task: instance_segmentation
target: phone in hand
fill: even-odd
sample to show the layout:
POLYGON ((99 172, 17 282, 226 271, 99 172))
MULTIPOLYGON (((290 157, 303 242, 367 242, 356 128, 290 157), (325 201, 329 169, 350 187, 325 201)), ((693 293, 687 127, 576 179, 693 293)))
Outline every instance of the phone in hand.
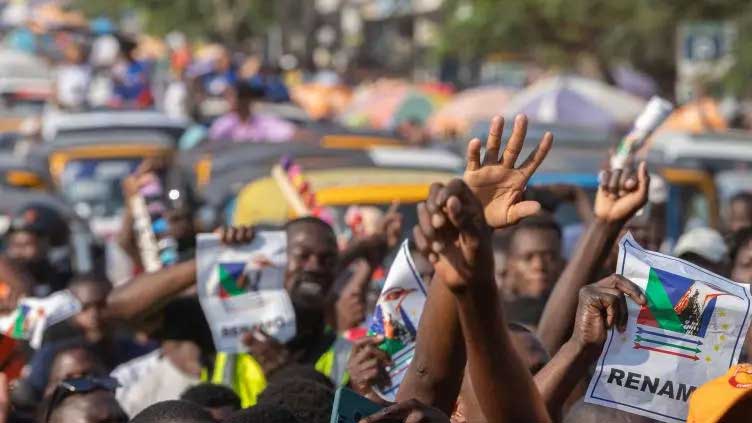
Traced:
POLYGON ((364 397, 345 387, 340 387, 336 392, 333 404, 333 410, 330 423, 357 423, 363 418, 373 414, 385 407, 364 397))

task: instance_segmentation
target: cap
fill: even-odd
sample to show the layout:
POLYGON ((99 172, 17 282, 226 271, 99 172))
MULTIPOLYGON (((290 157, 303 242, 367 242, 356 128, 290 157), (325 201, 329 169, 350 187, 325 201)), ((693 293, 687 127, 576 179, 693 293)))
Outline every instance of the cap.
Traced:
POLYGON ((752 364, 745 363, 730 368, 727 373, 700 386, 689 398, 689 409, 687 423, 713 423, 721 421, 730 410, 743 399, 747 399, 752 392, 752 364))
POLYGON ((726 257, 728 253, 728 248, 722 236, 715 230, 708 228, 703 227, 693 229, 683 234, 678 240, 674 250, 674 255, 677 257, 687 253, 694 253, 714 263, 721 263, 726 257))

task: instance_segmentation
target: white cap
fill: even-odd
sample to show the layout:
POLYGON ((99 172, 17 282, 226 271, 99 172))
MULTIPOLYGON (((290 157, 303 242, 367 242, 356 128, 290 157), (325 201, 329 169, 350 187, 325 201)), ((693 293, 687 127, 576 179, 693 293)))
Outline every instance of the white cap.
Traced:
POLYGON ((715 230, 704 227, 699 227, 684 233, 679 239, 674 249, 674 256, 678 257, 687 253, 694 253, 714 263, 721 263, 726 257, 728 253, 728 249, 720 233, 715 230))

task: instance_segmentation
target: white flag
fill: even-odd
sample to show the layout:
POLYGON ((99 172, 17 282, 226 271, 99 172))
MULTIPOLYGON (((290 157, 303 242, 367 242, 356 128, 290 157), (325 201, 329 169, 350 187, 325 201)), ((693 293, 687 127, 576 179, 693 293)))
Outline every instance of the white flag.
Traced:
POLYGON ((217 351, 231 353, 246 352, 242 343, 242 336, 247 332, 260 328, 266 333, 283 343, 293 338, 296 330, 294 309, 287 293, 283 288, 284 272, 286 260, 286 238, 284 232, 258 232, 250 244, 242 246, 223 246, 217 234, 200 234, 197 239, 197 284, 199 299, 211 330, 217 351))
POLYGON ((735 283, 683 260, 642 249, 629 234, 620 241, 618 272, 644 290, 648 304, 642 307, 627 299, 629 317, 626 331, 622 333, 612 329, 608 336, 586 395, 586 402, 597 404, 641 415, 664 422, 685 422, 687 417, 689 395, 700 385, 725 373, 729 367, 737 363, 750 322, 750 296, 747 286, 735 283))
POLYGON ((392 357, 393 365, 387 368, 391 381, 391 385, 385 389, 375 389, 378 394, 387 400, 394 401, 397 392, 413 357, 418 325, 425 304, 427 291, 414 265, 408 246, 408 241, 404 241, 390 268, 376 306, 368 331, 369 335, 382 335, 386 340, 379 346, 392 357))
POLYGON ((26 297, 20 300, 15 310, 5 315, 0 317, 0 331, 7 336, 16 339, 29 340, 32 348, 40 348, 45 329, 74 315, 81 311, 82 305, 75 296, 68 290, 62 290, 43 298, 26 297))

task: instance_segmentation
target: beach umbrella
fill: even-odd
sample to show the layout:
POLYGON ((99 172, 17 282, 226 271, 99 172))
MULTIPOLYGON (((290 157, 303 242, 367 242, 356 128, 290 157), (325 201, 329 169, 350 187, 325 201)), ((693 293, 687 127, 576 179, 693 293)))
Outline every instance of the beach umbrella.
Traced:
POLYGON ((645 100, 608 85, 600 81, 577 76, 565 76, 559 75, 540 80, 515 95, 507 104, 504 110, 505 116, 512 117, 520 113, 526 114, 531 121, 545 124, 553 123, 574 126, 589 127, 614 131, 622 131, 628 129, 644 107, 645 100))
POLYGON ((501 113, 504 107, 513 95, 514 91, 502 86, 492 85, 472 88, 462 91, 450 99, 433 113, 428 121, 428 129, 434 136, 461 135, 465 134, 472 128, 474 123, 481 121, 488 121, 496 114, 501 113))

